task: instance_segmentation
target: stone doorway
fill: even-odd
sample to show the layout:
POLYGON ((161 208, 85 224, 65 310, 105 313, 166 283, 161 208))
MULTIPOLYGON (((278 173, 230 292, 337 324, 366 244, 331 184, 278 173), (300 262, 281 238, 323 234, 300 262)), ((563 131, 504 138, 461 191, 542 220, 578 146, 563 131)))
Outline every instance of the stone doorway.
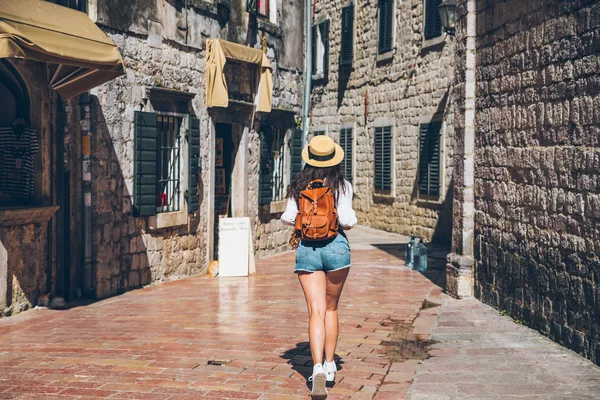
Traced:
POLYGON ((214 157, 214 172, 213 176, 214 182, 214 195, 213 245, 213 259, 218 259, 218 251, 219 239, 218 230, 220 218, 247 216, 247 197, 248 185, 246 159, 247 145, 245 145, 244 127, 238 124, 222 123, 215 123, 214 157))

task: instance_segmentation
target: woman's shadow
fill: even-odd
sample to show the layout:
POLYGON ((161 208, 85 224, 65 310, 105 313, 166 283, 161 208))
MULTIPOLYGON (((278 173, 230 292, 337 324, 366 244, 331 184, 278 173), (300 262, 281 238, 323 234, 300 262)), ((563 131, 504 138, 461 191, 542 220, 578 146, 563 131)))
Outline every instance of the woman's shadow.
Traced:
MULTIPOLYGON (((287 364, 291 365, 293 370, 299 373, 305 378, 307 386, 310 390, 311 386, 307 379, 312 376, 313 365, 309 342, 301 342, 296 344, 296 347, 285 351, 280 357, 287 360, 287 364)), ((335 359, 337 365, 338 371, 342 370, 344 362, 337 354, 334 359, 335 359)), ((327 387, 330 388, 335 386, 335 382, 327 382, 327 387)))

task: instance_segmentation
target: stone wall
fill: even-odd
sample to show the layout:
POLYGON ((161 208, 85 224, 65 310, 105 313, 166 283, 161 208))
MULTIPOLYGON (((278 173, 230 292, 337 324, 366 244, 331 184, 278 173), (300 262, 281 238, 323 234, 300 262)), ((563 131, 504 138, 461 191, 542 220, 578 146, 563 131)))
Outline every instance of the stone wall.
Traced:
MULTIPOLYGON (((255 247, 257 256, 262 257, 279 253, 289 251, 288 242, 292 228, 285 227, 280 221, 283 204, 276 204, 259 207, 258 202, 259 172, 260 160, 260 144, 259 135, 253 131, 249 139, 250 154, 249 175, 249 203, 252 208, 251 218, 255 221, 255 247)), ((302 87, 302 76, 301 72, 283 68, 277 68, 274 80, 274 94, 273 107, 277 109, 292 110, 297 110, 297 115, 301 115, 302 87)), ((264 116, 262 124, 269 124, 268 116, 264 116)), ((284 120, 288 121, 293 118, 288 114, 284 120)), ((279 116, 275 116, 276 121, 279 116)))
POLYGON ((477 52, 477 77, 475 183, 476 221, 475 229, 476 295, 485 302, 504 310, 560 343, 599 363, 600 359, 600 186, 600 130, 600 80, 598 73, 600 46, 600 4, 591 0, 565 1, 551 0, 521 1, 489 1, 478 1, 477 52))
POLYGON ((326 83, 314 82, 312 95, 311 129, 326 129, 329 136, 338 139, 341 123, 353 123, 356 140, 354 201, 359 223, 381 229, 407 234, 417 234, 429 240, 449 243, 451 234, 452 166, 454 140, 452 90, 454 64, 452 39, 447 38, 437 45, 423 47, 423 1, 396 1, 395 36, 396 51, 390 59, 377 60, 378 2, 360 0, 355 2, 355 45, 353 69, 349 74, 340 71, 339 64, 341 21, 341 8, 348 1, 336 0, 332 1, 317 1, 315 7, 315 19, 330 19, 329 60, 329 77, 326 83), (442 174, 443 188, 441 201, 429 202, 418 199, 417 181, 419 128, 420 122, 429 122, 434 114, 442 114, 446 129, 442 174), (394 150, 393 187, 391 194, 377 194, 374 189, 374 124, 381 119, 393 119, 394 150))
POLYGON ((0 316, 14 314, 36 306, 40 295, 47 293, 47 271, 46 266, 48 261, 47 252, 48 229, 46 224, 26 224, 24 225, 2 228, 1 236, 2 246, 6 252, 7 272, 7 294, 8 301, 5 307, 0 308, 0 316))
MULTIPOLYGON (((120 49, 127 68, 127 74, 94 90, 92 152, 94 251, 96 296, 100 298, 154 282, 165 281, 202 273, 209 262, 209 243, 212 224, 209 213, 211 159, 211 134, 213 123, 205 106, 205 38, 195 34, 201 31, 213 37, 235 38, 242 34, 239 27, 230 26, 239 17, 232 15, 237 9, 232 6, 229 23, 220 29, 215 28, 211 22, 218 10, 207 2, 198 1, 190 12, 190 37, 183 37, 172 29, 173 21, 168 15, 180 16, 182 10, 175 10, 167 3, 157 9, 142 10, 125 15, 115 14, 103 6, 98 8, 98 20, 103 24, 114 24, 118 29, 103 25, 104 30, 120 49), (152 229, 152 219, 133 216, 132 203, 133 187, 134 111, 151 107, 152 101, 148 99, 147 87, 158 87, 196 94, 190 105, 190 113, 201 120, 202 189, 200 211, 188 217, 186 225, 164 229, 152 229), (147 12, 158 16, 158 21, 145 20, 147 12)), ((259 256, 283 250, 283 246, 270 239, 265 244, 264 233, 279 238, 278 232, 284 229, 275 218, 258 218, 258 168, 260 155, 257 130, 264 116, 257 113, 253 131, 247 132, 249 139, 248 150, 248 213, 253 224, 255 250, 259 256)), ((277 27, 269 26, 267 56, 273 61, 274 73, 273 107, 299 111, 301 92, 301 73, 277 62, 283 40, 277 27)), ((231 98, 248 102, 250 70, 247 65, 228 61, 225 70, 231 98)), ((232 116, 232 122, 250 121, 250 118, 232 116)), ((260 30, 255 33, 254 40, 258 41, 263 34, 260 30)))

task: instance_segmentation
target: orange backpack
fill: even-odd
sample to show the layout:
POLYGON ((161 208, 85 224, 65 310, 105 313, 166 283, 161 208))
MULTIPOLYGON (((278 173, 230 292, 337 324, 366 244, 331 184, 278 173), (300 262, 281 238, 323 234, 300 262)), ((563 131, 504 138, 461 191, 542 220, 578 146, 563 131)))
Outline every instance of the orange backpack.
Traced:
POLYGON ((298 202, 298 212, 295 224, 295 230, 300 239, 312 241, 321 241, 333 238, 338 234, 339 225, 336 207, 332 189, 324 185, 324 180, 315 180, 310 183, 305 190, 301 190, 298 202))

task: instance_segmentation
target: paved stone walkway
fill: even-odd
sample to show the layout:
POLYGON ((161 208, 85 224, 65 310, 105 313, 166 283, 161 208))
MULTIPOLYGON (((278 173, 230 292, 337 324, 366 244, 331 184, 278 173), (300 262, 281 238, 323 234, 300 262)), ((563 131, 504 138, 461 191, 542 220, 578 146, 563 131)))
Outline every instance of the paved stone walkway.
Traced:
POLYGON ((456 300, 447 298, 438 313, 438 319, 430 338, 436 342, 430 351, 431 357, 420 365, 406 400, 434 400, 469 399, 478 400, 497 399, 566 400, 600 399, 600 368, 589 361, 544 337, 537 332, 515 323, 510 318, 501 316, 497 311, 475 300, 456 300))
MULTIPOLYGON (((306 380, 312 370, 307 333, 307 314, 303 296, 293 272, 293 253, 258 261, 257 275, 247 278, 216 278, 196 277, 142 289, 89 305, 68 310, 34 310, 0 320, 0 399, 62 400, 79 399, 265 399, 305 399, 310 396, 306 380)), ((455 301, 443 295, 443 251, 431 251, 433 269, 424 276, 402 266, 400 245, 407 238, 360 227, 350 231, 354 263, 340 304, 341 324, 338 352, 340 369, 336 383, 330 390, 330 399, 419 400, 478 399, 600 399, 600 370, 596 366, 475 301, 455 301), (424 351, 429 345, 431 357, 424 351)))
MULTIPOLYGON (((36 310, 0 320, 0 399, 220 399, 306 399, 310 393, 305 380, 313 368, 308 347, 306 306, 297 279, 293 273, 293 253, 259 261, 256 275, 249 278, 213 278, 197 277, 145 288, 89 305, 68 310, 36 310)), ((338 352, 341 368, 336 385, 330 389, 330 399, 401 399, 407 390, 417 365, 417 360, 405 361, 396 354, 402 327, 410 326, 420 310, 425 297, 440 290, 427 277, 403 267, 397 243, 406 238, 362 228, 350 231, 353 245, 353 266, 341 302, 341 325, 338 352)), ((443 270, 436 270, 427 276, 437 279, 443 270)))

